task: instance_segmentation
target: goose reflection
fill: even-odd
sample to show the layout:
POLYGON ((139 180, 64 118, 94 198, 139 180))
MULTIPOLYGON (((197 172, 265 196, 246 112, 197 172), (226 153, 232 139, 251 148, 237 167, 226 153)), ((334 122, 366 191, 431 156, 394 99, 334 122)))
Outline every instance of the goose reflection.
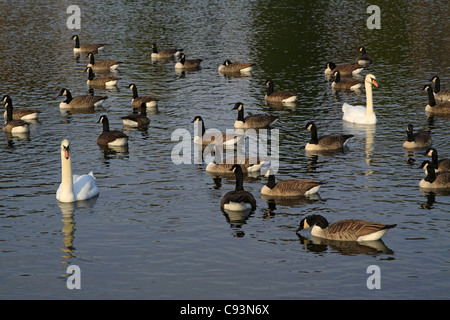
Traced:
POLYGON ((99 145, 100 150, 104 151, 103 152, 104 158, 108 158, 112 155, 122 155, 127 156, 129 152, 128 151, 128 145, 122 146, 107 146, 99 145))
POLYGON ((221 209, 222 212, 225 218, 227 223, 229 223, 230 227, 233 231, 233 236, 238 237, 243 237, 245 236, 245 232, 241 229, 243 225, 245 225, 246 224, 248 219, 251 215, 253 210, 249 209, 248 209, 244 211, 232 211, 225 209, 221 209))
POLYGON ((301 244, 304 245, 306 250, 317 253, 328 251, 329 248, 334 250, 343 255, 357 255, 361 254, 370 255, 389 254, 393 254, 394 252, 386 246, 382 240, 368 241, 361 242, 353 241, 346 241, 330 240, 314 236, 311 236, 311 240, 297 233, 299 239, 301 244))
POLYGON ((279 197, 268 195, 261 194, 261 198, 267 202, 272 211, 275 209, 274 205, 287 206, 293 207, 306 205, 307 204, 311 204, 320 200, 321 200, 320 195, 317 193, 306 196, 300 197, 293 197, 289 198, 285 197, 279 197))

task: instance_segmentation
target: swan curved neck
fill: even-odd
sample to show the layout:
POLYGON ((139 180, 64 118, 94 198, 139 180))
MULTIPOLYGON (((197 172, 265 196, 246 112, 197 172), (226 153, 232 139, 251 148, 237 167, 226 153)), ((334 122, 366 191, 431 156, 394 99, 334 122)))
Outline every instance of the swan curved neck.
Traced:
POLYGON ((70 195, 68 196, 74 197, 73 192, 73 178, 71 162, 71 157, 66 158, 66 152, 63 150, 61 150, 61 170, 62 168, 61 175, 61 186, 63 189, 65 194, 66 193, 70 195))
POLYGON ((366 117, 372 115, 373 115, 373 102, 372 85, 370 81, 365 81, 366 99, 366 117))

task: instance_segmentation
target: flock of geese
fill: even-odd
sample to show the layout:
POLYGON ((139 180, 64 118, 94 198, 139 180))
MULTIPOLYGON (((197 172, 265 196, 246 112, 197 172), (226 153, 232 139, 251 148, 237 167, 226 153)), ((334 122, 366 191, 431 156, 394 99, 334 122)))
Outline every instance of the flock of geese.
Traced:
MULTIPOLYGON (((374 61, 367 53, 362 45, 359 49, 359 54, 354 63, 336 65, 332 61, 326 64, 325 74, 334 78, 331 86, 333 90, 347 90, 356 91, 365 88, 366 98, 366 106, 356 106, 344 103, 342 109, 344 121, 358 124, 373 125, 378 122, 373 106, 372 86, 379 87, 375 76, 370 73, 361 80, 360 72, 374 61)), ((311 235, 332 240, 357 241, 378 240, 390 229, 396 226, 355 219, 344 219, 331 224, 322 216, 313 214, 302 219, 296 232, 312 226, 311 235)), ((213 161, 206 166, 206 171, 212 173, 235 173, 235 190, 226 193, 221 200, 220 206, 223 211, 252 211, 256 209, 256 201, 253 195, 243 188, 244 174, 261 171, 265 163, 264 159, 239 159, 235 156, 231 161, 227 159, 219 163, 213 161)), ((421 168, 425 170, 426 176, 419 183, 420 188, 450 190, 450 159, 439 159, 437 150, 431 147, 431 134, 427 131, 414 132, 412 124, 406 128, 407 136, 402 146, 407 149, 427 149, 426 154, 432 158, 423 162, 421 168)), ((73 175, 71 160, 71 148, 69 140, 65 139, 61 143, 61 182, 56 193, 56 199, 61 202, 72 202, 89 199, 98 195, 99 191, 93 173, 82 175, 73 175)), ((232 109, 238 111, 234 126, 236 134, 220 136, 218 140, 216 135, 207 135, 203 118, 197 115, 192 122, 198 124, 201 133, 196 135, 193 142, 204 147, 213 144, 214 148, 237 144, 243 136, 242 130, 268 128, 279 118, 271 115, 259 114, 245 116, 243 103, 237 102, 232 109)), ((75 35, 71 39, 75 41, 74 52, 86 54, 89 62, 85 69, 88 87, 114 87, 120 79, 110 74, 96 77, 96 73, 108 73, 118 68, 122 62, 114 60, 96 60, 95 55, 106 45, 102 44, 80 44, 79 36, 75 35)), ((322 183, 316 180, 298 179, 276 180, 272 169, 268 168, 265 175, 267 182, 261 189, 261 195, 276 198, 290 198, 310 196, 317 193, 322 183)), ((2 130, 10 134, 29 132, 29 121, 38 119, 39 111, 30 109, 14 109, 10 96, 6 95, 2 99, 5 105, 5 123, 2 130)), ((122 118, 124 126, 145 127, 151 123, 146 112, 148 108, 157 108, 158 99, 151 96, 139 96, 136 85, 132 83, 128 87, 132 93, 131 104, 133 108, 133 113, 122 118)), ((346 134, 336 134, 319 136, 315 122, 308 122, 305 128, 311 132, 311 138, 305 147, 305 151, 334 151, 343 150, 346 143, 354 135, 346 134)), ((428 104, 425 108, 426 112, 438 115, 450 114, 450 92, 441 90, 439 77, 435 76, 431 80, 435 86, 427 85, 423 88, 428 94, 428 104)), ((67 88, 61 88, 58 95, 66 97, 59 105, 62 110, 80 110, 93 109, 105 102, 106 96, 85 95, 73 96, 67 88)), ((202 59, 187 59, 182 49, 171 49, 159 50, 153 43, 151 59, 178 60, 173 67, 177 70, 197 70, 201 68, 202 59)), ((102 114, 97 122, 103 125, 102 133, 97 138, 98 145, 111 147, 128 145, 128 137, 123 131, 110 129, 108 117, 102 114)), ((266 81, 267 92, 264 98, 268 103, 290 104, 296 101, 298 94, 290 91, 275 91, 273 80, 266 81)), ((232 62, 228 59, 217 69, 221 74, 251 73, 254 63, 232 62)))

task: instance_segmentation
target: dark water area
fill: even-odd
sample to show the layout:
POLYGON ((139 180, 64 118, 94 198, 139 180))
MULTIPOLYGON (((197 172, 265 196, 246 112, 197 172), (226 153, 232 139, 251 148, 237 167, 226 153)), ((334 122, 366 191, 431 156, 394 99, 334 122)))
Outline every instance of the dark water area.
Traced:
POLYGON ((433 144, 442 158, 450 158, 449 117, 426 115, 427 95, 422 89, 435 74, 440 76, 443 88, 450 88, 448 1, 380 1, 381 29, 367 28, 369 2, 337 1, 237 1, 227 5, 219 1, 113 1, 81 1, 81 30, 70 30, 67 26, 69 0, 56 3, 0 2, 0 31, 0 95, 9 94, 15 107, 40 109, 39 121, 31 124, 29 136, 12 138, 0 133, 0 299, 429 299, 449 299, 450 198, 448 193, 427 193, 417 187, 425 172, 419 166, 426 157, 423 150, 405 151, 402 146, 407 124, 432 131, 433 144), (315 179, 325 182, 316 198, 287 202, 265 201, 260 192, 266 177, 247 177, 243 186, 257 199, 257 209, 247 217, 227 215, 220 210, 220 199, 236 185, 234 177, 213 177, 205 172, 206 163, 174 164, 171 154, 178 142, 171 139, 175 130, 195 131, 191 121, 200 114, 207 128, 232 129, 237 113, 231 110, 237 101, 243 102, 247 114, 269 113, 279 117, 273 128, 279 131, 279 151, 277 179, 315 179), (334 92, 324 72, 326 62, 352 63, 361 44, 375 61, 361 74, 374 73, 380 86, 373 90, 374 109, 379 122, 374 126, 353 125, 342 121, 342 103, 365 105, 366 93, 334 92), (311 237, 309 230, 295 234, 300 220, 312 213, 324 215, 330 222, 353 218, 398 225, 384 236, 380 247, 354 243, 335 243, 311 237), (153 95, 159 99, 158 112, 149 112, 151 123, 147 130, 125 129, 130 141, 127 152, 106 152, 95 143, 102 129, 98 121, 101 114, 107 114, 112 128, 123 130, 121 117, 131 112, 129 83, 136 83, 140 95, 153 95), (94 173, 101 194, 96 198, 76 204, 59 204, 54 196, 61 180, 60 143, 65 137, 71 141, 74 174, 94 173), (81 43, 104 42, 108 44, 96 58, 124 61, 115 74, 120 79, 115 89, 88 89, 85 68, 89 59, 73 54, 72 34, 79 34, 81 43), (304 127, 309 120, 317 123, 319 134, 338 133, 354 134, 346 152, 313 156, 303 150, 311 135, 304 127), (65 86, 75 95, 94 93, 109 96, 103 105, 91 113, 68 113, 59 109, 58 91, 65 86), (151 60, 151 46, 154 41, 161 48, 182 47, 188 59, 203 58, 201 71, 175 72, 174 63, 151 60), (300 93, 295 106, 275 107, 264 102, 265 80, 274 79, 276 89, 300 93), (251 76, 227 77, 217 72, 225 59, 256 63, 251 76), (81 290, 67 289, 67 266, 76 265, 81 269, 81 290), (381 288, 371 290, 366 286, 368 266, 377 265, 381 272, 381 288))

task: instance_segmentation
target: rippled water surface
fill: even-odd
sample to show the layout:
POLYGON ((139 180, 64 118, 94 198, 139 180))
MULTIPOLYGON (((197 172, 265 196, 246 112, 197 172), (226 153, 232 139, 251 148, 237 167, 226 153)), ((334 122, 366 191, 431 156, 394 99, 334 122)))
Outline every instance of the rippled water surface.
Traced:
POLYGON ((0 29, 0 93, 12 96, 14 106, 41 109, 40 121, 31 125, 30 137, 9 139, 3 132, 0 136, 0 298, 7 299, 323 299, 449 299, 449 194, 426 194, 417 187, 424 174, 419 164, 427 158, 423 150, 407 152, 401 147, 407 124, 432 130, 433 143, 442 157, 450 157, 449 118, 427 116, 424 110, 428 98, 421 88, 437 73, 444 87, 450 88, 449 38, 447 1, 379 2, 382 14, 381 30, 369 30, 366 26, 368 4, 350 1, 237 1, 224 6, 224 2, 182 1, 115 1, 81 1, 81 30, 69 30, 66 25, 68 1, 46 4, 17 1, 9 5, 0 2, 0 29), (246 113, 270 113, 280 117, 274 128, 280 131, 279 169, 276 179, 311 178, 326 182, 316 199, 305 199, 295 202, 266 202, 259 193, 266 180, 260 177, 245 179, 244 187, 257 198, 257 210, 245 218, 223 215, 219 205, 222 196, 234 188, 234 178, 216 178, 205 173, 206 163, 174 165, 170 153, 179 141, 171 141, 172 131, 183 128, 193 133, 192 118, 201 114, 207 128, 231 129, 237 114, 230 110, 238 100, 244 103, 246 113), (375 127, 361 127, 342 123, 341 104, 365 104, 365 93, 334 93, 323 73, 326 61, 351 62, 362 44, 376 61, 367 69, 376 76, 380 86, 374 90, 374 103, 379 122, 375 127), (116 90, 94 89, 94 93, 109 96, 106 102, 92 113, 71 114, 59 111, 58 89, 65 86, 75 95, 89 93, 84 70, 88 59, 73 55, 71 37, 76 32, 83 43, 104 42, 109 44, 97 58, 124 61, 117 74, 120 79, 116 90), (298 236, 295 231, 301 219, 312 212, 324 215, 330 222, 348 217, 398 224, 383 237, 382 247, 327 242, 312 238, 307 229, 298 236), (129 83, 136 83, 140 94, 159 97, 159 112, 150 114, 151 124, 148 130, 126 130, 130 144, 126 153, 107 153, 95 143, 102 126, 96 122, 101 114, 107 114, 112 128, 123 129, 120 117, 131 113, 129 83), (85 203, 60 205, 54 197, 60 181, 60 143, 63 138, 71 139, 74 173, 95 172, 100 196, 85 203), (304 126, 309 121, 315 121, 321 134, 339 132, 354 134, 345 153, 314 156, 305 153, 304 146, 311 136, 304 126), (160 47, 182 47, 188 58, 204 58, 201 71, 176 73, 173 63, 152 62, 150 58, 152 41, 160 47), (265 80, 272 78, 278 90, 296 91, 301 95, 293 108, 279 108, 264 103, 265 80), (226 59, 257 63, 250 77, 226 77, 216 72, 219 65, 226 59), (69 290, 66 286, 68 265, 80 266, 82 290, 69 290), (366 285, 369 265, 378 265, 381 272, 381 290, 369 290, 366 285))

